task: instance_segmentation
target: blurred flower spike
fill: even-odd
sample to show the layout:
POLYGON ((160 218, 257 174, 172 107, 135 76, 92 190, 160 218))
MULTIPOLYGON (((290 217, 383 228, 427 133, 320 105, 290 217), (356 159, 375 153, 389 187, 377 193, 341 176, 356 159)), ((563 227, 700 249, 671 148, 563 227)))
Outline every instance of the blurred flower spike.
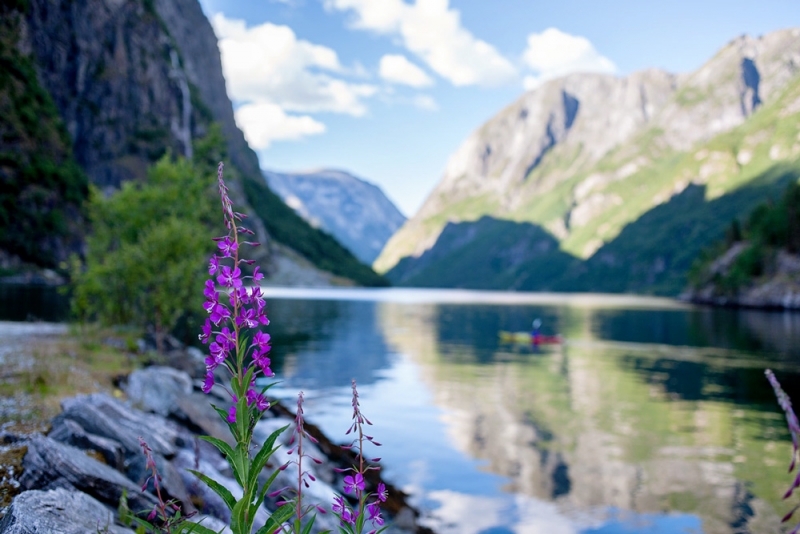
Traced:
MULTIPOLYGON (((764 372, 774 391, 779 404, 785 415, 793 446, 792 457, 789 468, 789 473, 793 472, 797 465, 798 447, 798 436, 800 436, 800 424, 794 411, 790 400, 788 396, 783 390, 780 384, 772 371, 768 369, 764 372)), ((796 488, 800 487, 800 472, 799 470, 792 483, 782 498, 788 499, 793 493, 796 488)), ((783 517, 782 522, 788 522, 800 506, 800 504, 796 505, 783 517)), ((800 530, 800 522, 793 527, 789 534, 797 534, 800 530)))

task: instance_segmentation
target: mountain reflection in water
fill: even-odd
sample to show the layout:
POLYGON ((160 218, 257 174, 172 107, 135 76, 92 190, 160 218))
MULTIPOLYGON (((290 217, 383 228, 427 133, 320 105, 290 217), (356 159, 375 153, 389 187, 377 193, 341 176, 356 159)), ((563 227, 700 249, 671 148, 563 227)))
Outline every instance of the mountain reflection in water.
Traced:
POLYGON ((281 395, 292 399, 301 387, 306 393, 308 419, 321 425, 331 437, 342 440, 351 416, 349 378, 358 379, 363 411, 373 420, 387 476, 413 494, 426 513, 426 523, 440 533, 755 533, 781 532, 779 521, 790 505, 779 500, 789 481, 786 470, 790 452, 788 433, 763 370, 772 366, 791 397, 800 400, 800 315, 777 313, 694 308, 663 300, 607 296, 567 296, 397 290, 327 290, 323 292, 266 288, 271 324, 281 395), (543 332, 564 334, 564 347, 543 347, 537 353, 526 346, 500 344, 498 330, 527 330, 535 317, 543 319, 543 332))

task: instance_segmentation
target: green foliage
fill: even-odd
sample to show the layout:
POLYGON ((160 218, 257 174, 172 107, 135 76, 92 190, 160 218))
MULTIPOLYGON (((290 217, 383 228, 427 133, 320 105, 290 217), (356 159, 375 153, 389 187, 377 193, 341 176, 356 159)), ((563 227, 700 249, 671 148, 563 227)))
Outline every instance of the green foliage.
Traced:
POLYGON ((387 286, 388 282, 369 267, 361 263, 346 249, 327 233, 312 227, 289 207, 260 180, 246 178, 242 180, 247 199, 258 217, 262 220, 268 231, 276 240, 293 248, 319 268, 352 280, 364 286, 387 286))
POLYGON ((690 281, 695 288, 708 283, 713 283, 718 293, 725 295, 735 295, 739 290, 770 271, 775 252, 781 248, 793 253, 800 251, 800 187, 796 177, 787 186, 777 204, 769 200, 756 206, 750 213, 744 230, 739 230, 739 240, 732 240, 733 224, 726 237, 725 247, 719 243, 709 247, 695 266, 690 281), (718 257, 727 252, 730 246, 744 238, 748 244, 733 260, 725 273, 709 273, 710 266, 718 257))
POLYGON ((82 204, 88 193, 87 178, 72 157, 71 143, 51 96, 39 85, 32 59, 20 53, 16 45, 20 34, 21 11, 27 8, 27 3, 18 1, 0 6, 0 116, 4 117, 0 123, 0 247, 30 262, 52 267, 65 257, 64 251, 81 238, 83 222, 82 204))
POLYGON ((213 220, 214 204, 212 177, 201 175, 191 163, 181 159, 173 161, 165 157, 150 169, 148 183, 125 183, 121 190, 106 198, 98 190, 92 189, 89 210, 93 231, 87 240, 87 256, 84 270, 74 259, 73 276, 74 285, 73 308, 80 318, 98 320, 104 324, 126 324, 154 328, 157 337, 173 328, 187 309, 199 309, 201 301, 205 262, 211 251, 211 244, 207 237, 213 220))

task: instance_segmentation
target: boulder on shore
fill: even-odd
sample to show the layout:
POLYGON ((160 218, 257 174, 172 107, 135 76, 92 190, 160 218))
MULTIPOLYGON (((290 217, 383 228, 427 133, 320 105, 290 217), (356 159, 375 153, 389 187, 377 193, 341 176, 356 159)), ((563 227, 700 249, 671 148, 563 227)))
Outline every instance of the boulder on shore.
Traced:
POLYGON ((16 497, 0 523, 0 532, 7 534, 57 533, 64 534, 84 534, 96 532, 106 532, 110 534, 134 534, 133 530, 115 525, 115 512, 81 491, 58 488, 46 491, 34 490, 25 492, 16 497))

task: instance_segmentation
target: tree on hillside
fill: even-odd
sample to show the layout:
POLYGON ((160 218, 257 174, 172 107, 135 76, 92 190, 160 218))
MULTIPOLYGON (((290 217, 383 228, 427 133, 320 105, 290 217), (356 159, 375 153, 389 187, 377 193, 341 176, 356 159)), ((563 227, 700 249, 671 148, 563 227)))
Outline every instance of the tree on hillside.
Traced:
POLYGON ((91 190, 88 210, 93 232, 88 238, 85 266, 74 260, 73 275, 74 288, 73 309, 81 319, 96 320, 105 325, 131 325, 152 329, 159 351, 163 351, 163 336, 173 329, 181 317, 189 310, 197 310, 201 308, 205 263, 213 245, 207 238, 214 216, 213 175, 201 172, 190 162, 180 159, 173 161, 166 155, 150 169, 146 183, 126 182, 120 190, 107 197, 96 189, 91 190))

